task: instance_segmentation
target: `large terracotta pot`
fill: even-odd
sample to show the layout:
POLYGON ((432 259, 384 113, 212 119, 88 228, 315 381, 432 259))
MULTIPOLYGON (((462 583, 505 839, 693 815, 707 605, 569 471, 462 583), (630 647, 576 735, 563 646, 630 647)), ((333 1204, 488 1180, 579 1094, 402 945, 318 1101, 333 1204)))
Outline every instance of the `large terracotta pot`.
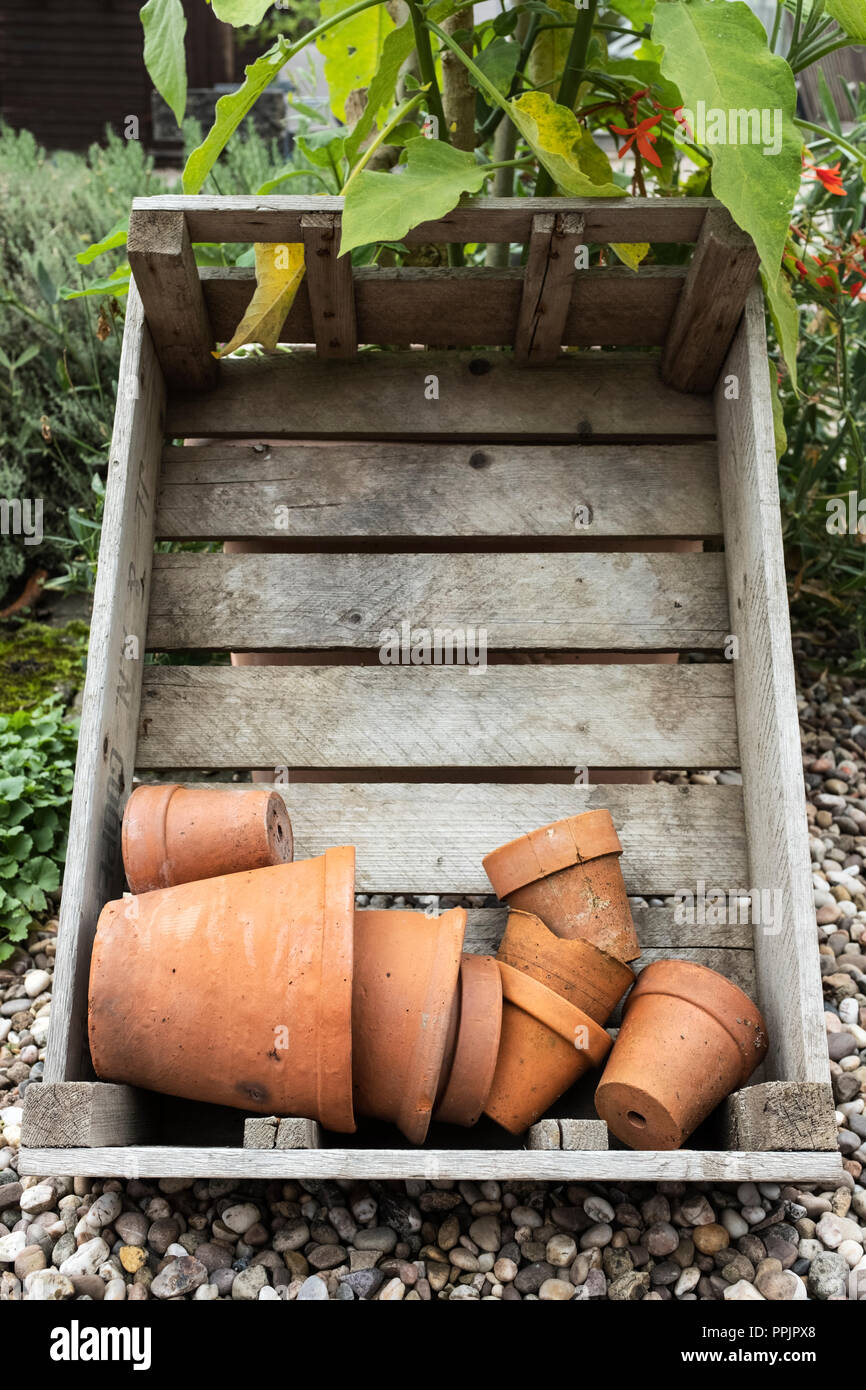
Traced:
POLYGON ((558 938, 583 938, 621 961, 633 960, 640 954, 618 858, 622 850, 610 813, 605 809, 591 811, 544 826, 505 845, 487 855, 482 862, 498 897, 511 907, 537 915, 558 938))
POLYGON ((393 910, 360 910, 355 913, 355 945, 352 1008, 354 1102, 356 1113, 394 1122, 411 1142, 424 1142, 439 1089, 450 1036, 456 1040, 454 1008, 466 921, 466 910, 455 908, 435 918, 420 912, 393 910))
POLYGON ((454 1013, 453 1046, 446 1049, 446 1062, 443 1066, 439 1095, 434 1115, 436 1121, 471 1127, 480 1118, 492 1084, 499 1050, 502 1012, 502 992, 501 977, 497 962, 493 957, 464 952, 461 964, 454 1013))
POLYGON ((130 890, 136 894, 226 874, 275 865, 293 860, 292 824, 280 795, 250 786, 187 789, 175 784, 142 784, 133 791, 125 808, 122 826, 122 854, 130 890))
POLYGON ((677 959, 652 963, 642 973, 625 1006, 622 1025, 595 1096, 596 1109, 611 1131, 628 1146, 639 1149, 677 1149, 728 1093, 743 1086, 767 1052, 768 1041, 764 1021, 756 1005, 731 981, 704 966, 677 959))
POLYGON ((521 1134, 547 1111, 551 1104, 577 1081, 587 1069, 601 1065, 611 1046, 610 1036, 589 1016, 529 976, 500 961, 504 1001, 500 1047, 494 1079, 484 1110, 487 1115, 513 1134, 521 1134))
POLYGON ((89 1028, 93 1065, 99 1078, 260 1113, 309 1117, 336 1131, 353 1132, 351 1024, 353 951, 354 848, 329 848, 322 857, 175 886, 108 904, 99 918, 90 971, 89 1028))
POLYGON ((635 977, 631 968, 582 938, 562 939, 554 935, 538 916, 513 910, 509 915, 496 959, 530 976, 586 1013, 601 1026, 607 1021, 617 1004, 634 982, 635 977))

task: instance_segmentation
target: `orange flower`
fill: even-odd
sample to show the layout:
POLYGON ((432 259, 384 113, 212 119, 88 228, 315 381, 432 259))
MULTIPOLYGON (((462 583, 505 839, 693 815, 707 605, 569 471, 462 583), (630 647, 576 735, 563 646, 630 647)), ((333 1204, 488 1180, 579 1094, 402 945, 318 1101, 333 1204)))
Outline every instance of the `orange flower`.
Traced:
POLYGON ((828 193, 839 196, 845 196, 846 191, 842 182, 840 172, 840 164, 831 168, 814 166, 810 171, 823 186, 828 193))
POLYGON ((617 133, 630 137, 618 151, 618 157, 622 158, 636 141, 638 152, 651 163, 657 167, 662 167, 662 162, 653 145, 658 136, 658 131, 653 131, 652 127, 661 123, 659 114, 654 114, 632 127, 620 127, 613 125, 610 128, 617 133))

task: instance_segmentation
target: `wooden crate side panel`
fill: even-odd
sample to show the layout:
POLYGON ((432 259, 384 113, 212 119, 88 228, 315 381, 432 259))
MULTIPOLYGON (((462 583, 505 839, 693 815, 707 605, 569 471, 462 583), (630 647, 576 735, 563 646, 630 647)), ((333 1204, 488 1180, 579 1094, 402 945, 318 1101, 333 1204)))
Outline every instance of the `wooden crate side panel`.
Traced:
POLYGON ((691 1151, 647 1152, 496 1149, 490 1150, 346 1150, 334 1149, 294 1150, 155 1146, 151 1147, 74 1149, 22 1149, 20 1169, 24 1175, 83 1174, 93 1177, 181 1177, 363 1179, 440 1179, 631 1182, 684 1181, 729 1182, 758 1181, 770 1182, 825 1181, 832 1183, 842 1178, 841 1156, 837 1153, 691 1151))
POLYGON ((85 1078, 86 998, 90 949, 99 912, 121 890, 120 827, 124 803, 132 785, 153 548, 153 520, 163 433, 164 385, 137 292, 131 288, 128 304, 90 637, 59 930, 50 1032, 45 1072, 45 1083, 85 1078))
POLYGON ((739 759, 730 664, 577 666, 573 665, 475 665, 458 666, 149 666, 143 679, 137 765, 154 769, 185 767, 250 769, 271 766, 322 768, 582 767, 587 768, 738 767, 739 759))
POLYGON ((454 643, 484 641, 487 649, 613 650, 722 649, 730 631, 723 555, 717 554, 530 554, 174 554, 156 555, 146 643, 151 650, 212 649, 226 651, 318 650, 332 648, 379 650, 396 640, 408 660, 422 632, 454 633, 454 643))
MULTIPOLYGON (((597 785, 564 786, 503 783, 372 783, 306 783, 295 780, 275 786, 293 819, 296 859, 317 856, 334 843, 334 826, 340 826, 345 842, 356 845, 356 887, 359 892, 489 894, 493 891, 482 866, 483 857, 500 845, 544 823, 601 807, 609 808, 623 846, 621 865, 628 892, 634 896, 668 896, 705 878, 708 888, 749 890, 741 789, 737 786, 597 785)), ((695 946, 725 944, 705 926, 695 931, 695 946)), ((646 944, 657 943, 660 934, 655 924, 646 944)))
POLYGON ((165 449, 157 505, 156 534, 159 539, 227 539, 256 537, 280 540, 365 537, 526 537, 584 541, 615 537, 718 537, 722 531, 716 443, 696 441, 673 445, 517 445, 492 441, 477 445, 390 443, 251 445, 225 443, 165 449))
POLYGON ((662 383, 656 359, 648 354, 593 353, 564 355, 553 364, 527 372, 509 353, 493 351, 472 354, 464 351, 365 353, 352 361, 321 361, 310 351, 270 357, 223 361, 217 391, 171 393, 168 404, 167 431, 172 437, 211 436, 267 438, 480 439, 520 442, 534 438, 576 443, 713 437, 715 428, 711 398, 677 392, 662 383))
POLYGON ((804 792, 786 584, 762 300, 756 291, 747 304, 744 321, 723 370, 715 396, 720 446, 720 469, 732 627, 739 640, 739 657, 733 663, 744 781, 744 801, 752 883, 759 888, 780 893, 784 910, 771 927, 756 927, 755 948, 760 997, 771 1041, 767 1067, 769 1076, 792 1082, 827 1082, 828 1070, 804 805, 804 792), (738 396, 730 400, 732 378, 736 379, 738 396))

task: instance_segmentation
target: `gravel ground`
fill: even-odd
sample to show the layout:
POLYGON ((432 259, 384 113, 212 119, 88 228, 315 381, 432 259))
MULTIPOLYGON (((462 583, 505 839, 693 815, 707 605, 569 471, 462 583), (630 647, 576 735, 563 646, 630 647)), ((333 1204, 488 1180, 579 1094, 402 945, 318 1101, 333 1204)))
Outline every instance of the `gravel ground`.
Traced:
MULTIPOLYGON (((861 1184, 866 1148, 866 684, 827 676, 800 689, 800 712, 816 917, 829 1056, 845 1182, 836 1191, 752 1183, 716 1188, 708 1184, 569 1185, 485 1182, 303 1183, 164 1179, 159 1181, 17 1178, 22 1091, 41 1080, 49 1017, 56 924, 50 924, 0 969, 0 1300, 37 1299, 360 1299, 722 1300, 841 1300, 855 1296, 851 1271, 863 1271, 861 1297, 866 1297, 866 1185, 861 1184)), ((739 780, 735 772, 668 773, 665 780, 739 780)), ((404 904, 432 908, 438 900, 426 898, 404 904)), ((403 903, 376 897, 373 906, 403 903)))

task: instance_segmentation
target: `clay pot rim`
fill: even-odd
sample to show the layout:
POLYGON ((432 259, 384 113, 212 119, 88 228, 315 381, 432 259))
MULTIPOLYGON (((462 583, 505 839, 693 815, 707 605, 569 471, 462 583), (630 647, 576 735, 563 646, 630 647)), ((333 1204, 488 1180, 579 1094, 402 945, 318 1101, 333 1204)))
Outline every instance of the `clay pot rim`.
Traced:
POLYGON ((597 808, 562 819, 522 835, 484 856, 482 864, 498 897, 503 899, 520 888, 580 863, 585 863, 610 854, 622 854, 622 848, 609 809, 597 808))
POLYGON ((586 1027, 589 1040, 588 1046, 581 1050, 589 1059, 589 1065, 599 1067, 612 1046, 612 1040, 606 1031, 584 1012, 531 977, 501 961, 497 961, 502 978, 503 999, 528 1014, 574 1047, 576 1027, 586 1027))
POLYGON ((558 937, 544 921, 536 914, 520 909, 509 907, 506 931, 512 917, 518 917, 530 919, 537 923, 547 937, 556 945, 551 948, 558 954, 561 948, 563 955, 572 953, 576 956, 588 953, 601 957, 607 965, 612 967, 633 983, 637 978, 635 972, 627 962, 598 946, 595 942, 583 937, 558 937))
POLYGON ((726 1031, 743 1059, 737 1087, 743 1085, 766 1055, 768 1048, 768 1039, 765 1022, 759 1008, 740 987, 718 972, 698 963, 679 959, 651 962, 641 973, 623 1008, 623 1018, 637 998, 654 995, 665 995, 679 999, 708 1014, 726 1031), (682 979, 683 974, 691 978, 688 983, 682 979))
POLYGON ((460 1001, 456 1045, 446 1085, 433 1117, 437 1121, 468 1127, 476 1123, 484 1108, 493 1082, 499 1051, 503 994, 502 979, 496 958, 464 952, 461 961, 459 980, 460 1001), (479 1012, 483 1024, 472 1027, 464 1026, 467 984, 480 993, 486 1005, 479 1012))
POLYGON ((319 1044, 316 1061, 319 1119, 323 1127, 352 1134, 357 1128, 354 1114, 352 1082, 352 1035, 351 1031, 354 940, 355 846, 339 846, 326 849, 323 855, 323 914, 321 952, 321 986, 318 999, 319 1039, 329 1036, 327 1028, 322 1026, 326 1015, 341 1021, 348 1031, 348 1043, 342 1050, 342 1060, 319 1044))
MULTIPOLYGON (((130 842, 131 819, 129 807, 137 797, 139 803, 149 803, 145 815, 158 817, 158 829, 160 844, 160 862, 164 869, 167 856, 166 835, 166 826, 169 804, 174 795, 180 788, 181 784, 160 784, 142 783, 135 787, 127 800, 122 817, 121 832, 121 853, 127 880, 131 892, 136 896, 139 891, 129 876, 127 865, 133 863, 134 855, 133 846, 130 842)), ((156 888, 144 891, 155 891, 171 885, 161 882, 156 888)), ((156 824, 151 828, 156 832, 156 824)))

